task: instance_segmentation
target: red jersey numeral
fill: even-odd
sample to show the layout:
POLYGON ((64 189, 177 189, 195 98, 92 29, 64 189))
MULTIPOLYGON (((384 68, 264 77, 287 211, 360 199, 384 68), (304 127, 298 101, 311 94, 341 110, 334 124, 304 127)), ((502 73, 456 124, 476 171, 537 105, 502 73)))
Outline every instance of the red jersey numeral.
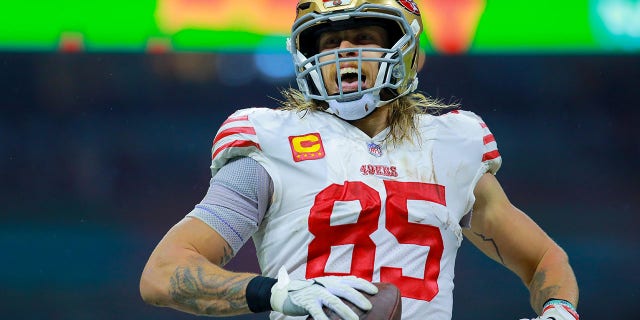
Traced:
MULTIPOLYGON (((326 188, 317 195, 308 220, 309 230, 316 237, 309 243, 306 277, 311 278, 330 275, 353 275, 371 281, 373 277, 376 246, 369 236, 378 229, 378 222, 382 205, 380 196, 376 190, 361 182, 347 182, 342 185, 334 184, 326 188), (354 245, 350 273, 333 273, 324 271, 331 252, 331 247, 345 244, 354 245), (358 200, 362 208, 356 223, 331 225, 330 220, 335 201, 353 201, 358 200)), ((384 181, 387 198, 385 205, 386 219, 385 229, 395 236, 400 244, 411 244, 430 247, 422 279, 402 275, 402 268, 382 266, 380 270, 380 281, 394 283, 400 290, 403 297, 431 301, 439 291, 437 281, 440 271, 440 262, 444 247, 440 229, 434 226, 409 222, 407 200, 422 200, 445 205, 445 188, 439 185, 426 183, 414 182, 384 181)))

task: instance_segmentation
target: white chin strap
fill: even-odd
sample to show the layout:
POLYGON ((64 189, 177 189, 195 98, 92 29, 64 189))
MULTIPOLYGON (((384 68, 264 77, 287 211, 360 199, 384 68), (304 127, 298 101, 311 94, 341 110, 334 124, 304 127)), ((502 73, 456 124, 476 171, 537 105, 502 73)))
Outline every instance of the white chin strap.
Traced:
POLYGON ((363 118, 371 113, 374 109, 378 107, 380 103, 380 98, 375 97, 373 93, 367 93, 357 100, 345 101, 341 102, 334 99, 327 100, 329 107, 327 111, 345 120, 357 120, 363 118))

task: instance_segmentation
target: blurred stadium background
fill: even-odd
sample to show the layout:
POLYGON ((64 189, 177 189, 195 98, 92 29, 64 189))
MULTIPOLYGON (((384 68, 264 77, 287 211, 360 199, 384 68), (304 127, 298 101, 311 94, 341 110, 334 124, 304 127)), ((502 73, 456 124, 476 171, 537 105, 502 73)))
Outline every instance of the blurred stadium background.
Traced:
MULTIPOLYGON (((145 305, 138 296, 138 279, 146 258, 162 235, 200 200, 208 185, 211 140, 222 121, 237 108, 256 106, 275 107, 279 89, 295 85, 284 43, 296 1, 168 0, 54 0, 46 1, 0 1, 0 252, 0 319, 195 319, 190 315, 145 305)), ((454 101, 483 116, 495 135, 505 162, 498 175, 514 202, 537 221, 569 253, 581 287, 580 311, 584 319, 638 319, 640 315, 640 237, 637 230, 640 212, 640 133, 640 0, 567 0, 563 1, 471 0, 422 0, 421 6, 427 32, 421 43, 429 56, 421 73, 421 91, 445 101, 454 101)), ((532 315, 526 290, 518 279, 464 242, 458 261, 453 319, 517 319, 532 315)), ((250 243, 229 266, 235 270, 258 271, 250 243)), ((266 319, 265 313, 233 319, 266 319)))

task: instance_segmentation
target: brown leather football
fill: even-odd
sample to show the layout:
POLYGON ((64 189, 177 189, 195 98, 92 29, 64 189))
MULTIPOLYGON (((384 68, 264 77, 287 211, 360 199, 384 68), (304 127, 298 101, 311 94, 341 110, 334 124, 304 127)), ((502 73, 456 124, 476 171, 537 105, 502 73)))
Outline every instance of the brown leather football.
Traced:
MULTIPOLYGON (((342 299, 345 304, 351 308, 359 317, 360 320, 401 320, 402 306, 400 291, 396 286, 390 283, 374 283, 378 289, 378 293, 374 295, 363 293, 364 296, 368 298, 372 305, 372 309, 366 312, 346 300, 342 299)), ((330 320, 340 320, 341 318, 332 310, 326 307, 322 307, 330 320)), ((307 319, 313 319, 310 315, 307 319)))

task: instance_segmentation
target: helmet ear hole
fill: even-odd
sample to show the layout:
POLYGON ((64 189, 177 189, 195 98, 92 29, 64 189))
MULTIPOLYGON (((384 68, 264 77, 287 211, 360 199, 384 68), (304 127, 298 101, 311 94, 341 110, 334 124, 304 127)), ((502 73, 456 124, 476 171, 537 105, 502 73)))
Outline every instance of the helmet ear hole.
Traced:
POLYGON ((380 97, 382 101, 389 101, 393 100, 399 96, 398 92, 395 90, 388 88, 383 88, 380 92, 380 97))

